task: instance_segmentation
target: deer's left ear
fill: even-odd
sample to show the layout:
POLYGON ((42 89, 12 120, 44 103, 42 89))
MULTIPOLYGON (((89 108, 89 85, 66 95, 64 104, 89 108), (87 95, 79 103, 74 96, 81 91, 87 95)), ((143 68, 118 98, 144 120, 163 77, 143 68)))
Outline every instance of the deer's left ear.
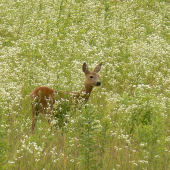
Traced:
POLYGON ((93 71, 93 72, 98 73, 100 70, 103 63, 102 61, 99 65, 97 65, 93 71))

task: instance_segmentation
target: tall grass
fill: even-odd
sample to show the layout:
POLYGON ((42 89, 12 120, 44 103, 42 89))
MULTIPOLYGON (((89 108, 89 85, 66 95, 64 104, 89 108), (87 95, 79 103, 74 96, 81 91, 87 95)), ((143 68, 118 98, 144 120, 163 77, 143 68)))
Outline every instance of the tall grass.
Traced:
POLYGON ((137 170, 151 170, 170 169, 170 86, 170 56, 170 11, 170 0, 138 0, 128 1, 110 0, 106 1, 100 0, 88 1, 70 0, 1 0, 0 5, 0 102, 1 127, 0 144, 0 169, 34 169, 38 170, 57 169, 80 169, 89 170, 93 169, 114 170, 137 170), (77 91, 82 88, 85 78, 82 69, 83 62, 87 62, 91 69, 102 61, 104 62, 100 74, 100 79, 103 87, 94 89, 87 104, 80 109, 71 109, 68 115, 69 122, 62 128, 50 127, 43 116, 39 115, 34 134, 31 134, 31 107, 29 99, 30 92, 37 87, 45 85, 58 91, 77 91))

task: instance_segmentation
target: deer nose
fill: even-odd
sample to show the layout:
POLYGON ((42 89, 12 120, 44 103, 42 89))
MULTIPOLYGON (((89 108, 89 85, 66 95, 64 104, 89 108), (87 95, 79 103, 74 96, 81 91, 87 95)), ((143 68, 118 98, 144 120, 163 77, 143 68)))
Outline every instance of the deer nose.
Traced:
POLYGON ((97 86, 100 86, 101 84, 101 82, 97 82, 97 86))

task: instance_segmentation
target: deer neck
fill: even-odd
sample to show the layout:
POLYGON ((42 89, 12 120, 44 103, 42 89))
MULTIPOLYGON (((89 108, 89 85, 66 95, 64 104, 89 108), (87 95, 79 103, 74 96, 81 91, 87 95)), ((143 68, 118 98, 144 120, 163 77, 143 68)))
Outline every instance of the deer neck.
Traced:
POLYGON ((72 95, 71 99, 71 103, 74 103, 72 104, 77 103, 75 104, 82 103, 83 104, 87 102, 90 96, 91 92, 93 88, 93 86, 89 85, 88 85, 85 83, 83 88, 78 92, 71 92, 70 94, 72 95), (74 100, 73 102, 72 98, 73 96, 74 100))
POLYGON ((84 85, 84 86, 80 92, 81 97, 83 98, 85 102, 87 102, 90 96, 91 92, 93 88, 93 86, 85 84, 84 85))

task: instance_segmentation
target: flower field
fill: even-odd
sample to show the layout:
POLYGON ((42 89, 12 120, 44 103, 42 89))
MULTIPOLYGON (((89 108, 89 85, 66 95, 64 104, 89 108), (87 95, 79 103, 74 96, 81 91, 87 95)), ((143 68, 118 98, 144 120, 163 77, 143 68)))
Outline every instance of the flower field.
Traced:
POLYGON ((170 165, 170 9, 170 0, 164 0, 48 0, 0 0, 0 7, 0 126, 0 169, 9 170, 93 170, 170 170, 170 165), (32 115, 30 97, 31 91, 40 86, 46 86, 59 91, 77 92, 83 87, 85 77, 81 67, 85 61, 91 70, 98 64, 103 62, 100 74, 101 87, 95 87, 87 104, 79 109, 71 109, 67 115, 68 123, 62 128, 55 126, 51 127, 43 116, 39 115, 33 135, 31 131, 32 115))

